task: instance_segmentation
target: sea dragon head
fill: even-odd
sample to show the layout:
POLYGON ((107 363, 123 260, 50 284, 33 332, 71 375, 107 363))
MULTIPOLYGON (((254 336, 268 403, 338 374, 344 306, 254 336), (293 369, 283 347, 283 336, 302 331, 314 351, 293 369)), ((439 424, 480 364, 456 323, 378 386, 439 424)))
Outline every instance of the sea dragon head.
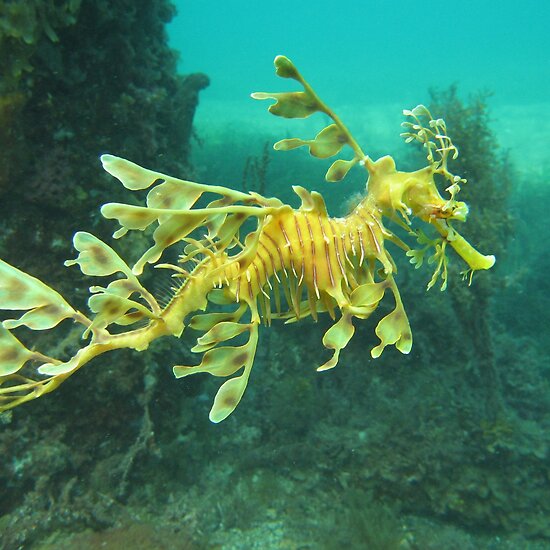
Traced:
POLYGON ((374 162, 367 158, 366 164, 369 174, 367 189, 371 203, 385 216, 393 219, 398 212, 409 224, 411 215, 427 223, 431 223, 437 219, 465 221, 469 210, 465 203, 454 198, 444 199, 439 192, 434 177, 437 172, 437 168, 431 165, 414 172, 407 172, 397 171, 394 159, 390 156, 385 156, 374 162))
POLYGON ((448 161, 457 158, 459 152, 448 135, 444 119, 434 119, 426 106, 420 105, 411 110, 404 110, 403 114, 409 118, 403 125, 407 130, 401 134, 406 142, 419 141, 426 151, 427 167, 411 172, 398 171, 393 157, 385 156, 375 161, 365 156, 363 163, 368 172, 366 201, 372 210, 398 223, 416 236, 420 248, 407 251, 411 263, 419 267, 425 259, 437 266, 427 288, 434 285, 438 278, 442 279, 442 290, 447 286, 447 264, 446 249, 449 244, 469 267, 464 273, 470 276, 477 270, 491 268, 495 262, 495 256, 481 254, 460 235, 452 225, 452 221, 466 222, 469 209, 465 202, 455 200, 462 184, 466 183, 465 179, 449 171, 448 161), (432 226, 439 234, 434 239, 411 223, 413 217, 432 226), (437 183, 443 184, 450 196, 446 199, 440 194, 437 183))

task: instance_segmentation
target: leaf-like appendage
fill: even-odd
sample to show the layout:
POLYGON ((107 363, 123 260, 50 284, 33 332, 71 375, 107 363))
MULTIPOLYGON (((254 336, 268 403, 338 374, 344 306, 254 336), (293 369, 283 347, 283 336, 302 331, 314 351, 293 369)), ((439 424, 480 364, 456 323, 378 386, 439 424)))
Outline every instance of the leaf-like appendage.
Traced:
POLYGON ((278 141, 273 146, 274 150, 286 151, 295 149, 309 144, 309 140, 303 140, 299 138, 289 138, 278 141))
POLYGON ((199 314, 192 317, 188 325, 191 329, 199 331, 208 331, 217 324, 221 322, 230 321, 235 319, 235 312, 217 312, 215 313, 211 313, 199 314))
POLYGON ((240 216, 226 216, 223 221, 216 227, 212 227, 208 237, 211 239, 217 239, 219 249, 222 249, 229 245, 238 232, 240 228, 246 220, 246 217, 240 216))
POLYGON ((425 254, 427 249, 412 249, 406 252, 406 256, 410 257, 410 263, 415 266, 415 270, 421 267, 423 263, 425 254))
POLYGON ((140 189, 156 184, 149 192, 147 198, 147 207, 118 203, 109 203, 102 206, 101 213, 106 219, 117 219, 121 227, 113 234, 114 239, 121 237, 131 230, 144 230, 154 224, 158 224, 153 233, 154 245, 144 252, 132 268, 131 272, 136 276, 140 275, 147 263, 154 264, 159 260, 166 249, 176 243, 191 240, 190 233, 202 226, 209 232, 203 239, 194 240, 196 251, 192 254, 207 253, 215 240, 215 251, 220 252, 230 245, 239 228, 249 216, 264 217, 268 213, 263 209, 282 206, 281 200, 275 199, 267 199, 256 193, 245 193, 221 186, 202 184, 178 179, 142 168, 128 161, 109 155, 103 155, 102 160, 107 171, 119 178, 125 186, 131 189, 140 189), (205 207, 193 208, 203 193, 222 195, 205 207))
POLYGON ((324 217, 329 215, 327 209, 323 196, 319 193, 315 191, 311 191, 311 192, 300 186, 293 186, 292 189, 300 198, 302 202, 300 207, 300 211, 311 212, 324 217))
POLYGON ((153 239, 155 243, 151 248, 146 251, 133 267, 133 272, 136 276, 141 274, 146 263, 153 263, 157 262, 166 248, 186 237, 195 229, 204 224, 207 216, 203 214, 202 216, 188 215, 185 212, 181 214, 175 214, 160 223, 153 233, 153 239))
POLYGON ((201 363, 197 366, 174 366, 173 371, 176 378, 184 377, 195 373, 206 372, 214 376, 221 377, 229 376, 235 373, 246 364, 248 357, 247 349, 249 344, 248 343, 241 346, 234 347, 230 346, 212 349, 206 352, 203 357, 201 363))
POLYGON ((386 346, 394 344, 401 353, 408 354, 412 347, 412 334, 406 313, 402 307, 398 306, 390 313, 380 320, 375 330, 376 334, 381 340, 380 344, 374 347, 371 351, 371 356, 375 358, 379 357, 386 346))
POLYGON ((77 354, 66 362, 58 363, 46 363, 38 367, 37 371, 42 375, 55 376, 67 374, 75 370, 79 365, 79 355, 77 354))
POLYGON ((154 314, 143 305, 125 297, 109 292, 103 292, 101 293, 92 295, 88 300, 88 305, 91 311, 96 314, 91 325, 87 329, 84 334, 85 337, 91 331, 97 328, 104 328, 119 319, 123 320, 122 324, 128 324, 126 314, 131 310, 135 310, 139 312, 141 317, 145 316, 149 318, 155 318, 154 314))
POLYGON ((322 129, 313 140, 303 140, 296 138, 284 139, 274 144, 274 150, 289 150, 308 145, 310 154, 318 158, 327 158, 333 156, 339 152, 348 140, 346 134, 339 129, 334 123, 322 129))
POLYGON ((350 160, 338 160, 333 163, 325 175, 326 181, 333 182, 342 180, 353 166, 361 159, 367 158, 351 134, 330 107, 323 102, 289 59, 283 56, 276 56, 275 61, 276 74, 284 78, 290 78, 299 82, 303 87, 303 91, 295 92, 273 93, 257 92, 250 94, 252 98, 261 100, 274 99, 275 103, 269 106, 268 110, 273 114, 287 118, 305 118, 317 111, 326 114, 334 122, 325 128, 312 140, 304 140, 297 138, 283 139, 274 145, 275 150, 289 150, 308 145, 311 155, 320 158, 328 158, 337 154, 346 143, 352 148, 355 154, 354 158, 350 160))
POLYGON ((366 283, 357 287, 350 295, 350 301, 352 305, 356 307, 371 306, 376 305, 380 302, 384 295, 387 284, 385 281, 375 283, 366 283))
POLYGON ((428 264, 432 264, 437 263, 437 264, 431 279, 427 286, 427 290, 430 290, 436 283, 441 276, 442 283, 440 288, 442 292, 447 289, 448 271, 448 259, 446 255, 446 251, 447 241, 442 238, 436 240, 434 247, 434 254, 428 258, 428 264))
POLYGON ((88 305, 91 311, 97 314, 94 320, 94 324, 103 324, 95 321, 103 320, 106 326, 131 309, 135 308, 140 310, 145 309, 143 305, 122 296, 108 292, 101 293, 92 295, 88 300, 88 305))
POLYGON ((191 208, 201 196, 204 191, 203 186, 181 180, 182 181, 167 181, 156 186, 147 194, 147 206, 151 208, 166 209, 171 209, 186 210, 191 208))
POLYGON ((25 273, 5 262, 0 259, 0 309, 15 310, 31 310, 18 319, 10 319, 3 321, 2 325, 8 329, 23 325, 36 330, 48 329, 54 327, 61 321, 76 315, 76 311, 63 299, 61 295, 36 278, 25 273))
POLYGON ((213 405, 209 414, 210 421, 214 423, 218 423, 222 421, 232 413, 239 403, 247 387, 249 370, 241 375, 226 381, 219 389, 215 397, 213 405))
POLYGON ((250 325, 229 321, 224 321, 215 325, 204 335, 197 339, 197 343, 191 350, 192 352, 197 353, 205 352, 220 343, 231 339, 242 334, 250 329, 250 325))
POLYGON ((78 264, 83 274, 94 276, 107 276, 118 272, 122 272, 130 278, 134 278, 130 268, 111 247, 90 233, 84 232, 78 232, 74 235, 73 242, 74 246, 80 253, 76 259, 66 261, 64 266, 70 266, 78 264))
POLYGON ((345 133, 340 130, 336 124, 331 124, 319 132, 313 141, 311 141, 309 145, 311 154, 316 157, 321 158, 328 158, 338 153, 347 142, 348 138, 345 133))
POLYGON ((110 174, 117 178, 127 189, 134 190, 139 190, 148 188, 160 179, 163 179, 163 174, 144 168, 128 160, 109 154, 105 154, 100 157, 103 168, 110 174))
POLYGON ((275 99, 276 103, 270 105, 268 109, 272 114, 286 118, 306 118, 319 110, 319 104, 312 95, 306 92, 294 92, 272 93, 257 92, 250 95, 252 98, 261 100, 268 99, 275 99))
POLYGON ((128 298, 133 292, 142 292, 142 287, 137 279, 133 276, 132 280, 128 279, 117 279, 111 282, 107 287, 95 286, 91 286, 89 290, 92 293, 101 293, 105 292, 126 298, 128 298))
POLYGON ((124 230, 124 233, 120 230, 116 232, 115 238, 122 236, 127 230, 143 230, 156 221, 158 217, 158 213, 146 207, 123 204, 124 203, 107 203, 101 207, 101 214, 108 219, 117 219, 124 230))
POLYGON ((327 330, 323 337, 322 341, 324 346, 329 349, 333 349, 334 353, 331 359, 321 366, 317 368, 317 371, 322 371, 330 369, 336 366, 338 362, 340 351, 346 346, 353 336, 355 329, 352 323, 352 316, 348 313, 344 312, 339 320, 327 330))
POLYGON ((286 56, 279 55, 275 58, 274 62, 276 73, 279 76, 283 78, 291 78, 300 81, 301 77, 298 71, 294 65, 286 56))
POLYGON ((353 158, 355 159, 347 160, 339 159, 333 162, 326 173, 325 178, 327 182, 337 182, 343 180, 351 168, 358 162, 358 158, 353 158))
POLYGON ((15 373, 21 369, 26 362, 33 358, 34 353, 28 349, 14 336, 6 329, 0 325, 0 381, 2 376, 7 376, 15 373))
POLYGON ((10 319, 3 322, 4 327, 11 330, 20 326, 25 326, 33 330, 45 330, 53 328, 62 320, 73 315, 67 315, 62 311, 60 311, 59 307, 54 305, 46 305, 44 306, 36 307, 29 311, 28 311, 18 319, 10 319))
MULTIPOLYGON (((196 366, 173 366, 173 372, 177 379, 196 373, 205 372, 218 377, 230 376, 244 367, 244 371, 241 375, 224 382, 217 392, 209 417, 212 422, 217 423, 222 421, 233 412, 244 394, 253 364, 258 338, 258 324, 254 323, 239 325, 234 322, 228 322, 219 314, 207 314, 203 316, 196 316, 193 323, 195 327, 212 327, 203 337, 199 338, 197 347, 200 352, 202 347, 236 336, 246 330, 250 330, 250 336, 248 342, 241 346, 232 347, 228 346, 210 349, 204 353, 201 363, 196 366), (220 323, 211 325, 220 318, 220 323)), ((244 310, 240 307, 234 314, 234 318, 239 318, 244 310)))

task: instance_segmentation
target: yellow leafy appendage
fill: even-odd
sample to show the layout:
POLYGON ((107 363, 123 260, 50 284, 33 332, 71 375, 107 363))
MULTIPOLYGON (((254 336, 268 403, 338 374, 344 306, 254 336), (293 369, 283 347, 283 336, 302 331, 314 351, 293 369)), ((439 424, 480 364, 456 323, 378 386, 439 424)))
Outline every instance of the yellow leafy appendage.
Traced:
POLYGON ((229 415, 241 400, 249 379, 258 342, 258 326, 280 319, 292 322, 326 312, 336 321, 323 336, 323 345, 334 353, 318 370, 327 370, 337 365, 340 353, 354 335, 353 319, 367 319, 387 293, 393 297, 394 309, 379 321, 375 330, 380 342, 370 351, 373 358, 379 357, 386 346, 393 345, 404 354, 411 351, 412 333, 394 277, 395 264, 385 245, 392 243, 404 251, 418 268, 428 253, 436 268, 429 287, 441 277, 443 289, 447 282, 447 252, 449 245, 466 262, 469 271, 491 268, 495 257, 481 255, 451 227, 451 220, 465 221, 469 208, 455 198, 464 180, 448 171, 448 160, 457 154, 442 119, 434 119, 424 105, 403 113, 407 116, 405 140, 420 142, 426 150, 428 166, 414 172, 400 172, 389 155, 374 161, 363 152, 340 118, 318 97, 287 57, 275 58, 276 74, 300 82, 304 91, 253 94, 254 99, 274 99, 269 112, 288 118, 302 118, 321 111, 333 121, 312 139, 285 139, 275 144, 275 149, 285 150, 306 146, 314 157, 330 158, 346 147, 352 152, 352 158, 335 160, 327 171, 326 181, 341 181, 355 164, 368 172, 367 194, 350 214, 343 218, 330 218, 321 195, 298 186, 292 187, 302 203, 296 210, 275 198, 172 178, 111 155, 100 157, 105 169, 131 191, 149 189, 145 207, 112 202, 101 207, 102 216, 119 222, 114 238, 121 238, 129 231, 152 229, 152 243, 131 268, 110 246, 88 232, 77 232, 73 241, 79 256, 65 265, 78 265, 85 276, 115 276, 107 287, 91 286, 88 304, 91 317, 73 309, 62 296, 37 279, 0 260, 0 309, 22 311, 22 316, 3 321, 0 326, 0 412, 52 391, 74 372, 102 353, 123 348, 145 351, 150 343, 161 336, 180 336, 187 325, 203 333, 191 351, 204 354, 198 366, 174 366, 176 378, 202 372, 231 379, 224 382, 216 395, 209 418, 218 423, 229 415), (52 357, 25 346, 13 333, 19 327, 35 330, 51 329, 67 318, 82 325, 86 344, 71 357, 52 357), (169 303, 163 308, 139 280, 147 264, 170 269, 181 282, 169 303), (383 224, 386 217, 416 237, 422 248, 413 251, 383 224), (183 248, 179 265, 160 263, 165 250, 175 244, 183 248), (433 227, 438 237, 430 237, 409 227, 413 216, 433 227), (449 198, 443 200, 435 184, 436 175, 448 183, 449 198), (242 239, 243 224, 253 221, 256 227, 242 239), (211 311, 211 304, 224 304, 223 311, 211 311), (231 346, 231 340, 244 337, 245 343, 231 346))

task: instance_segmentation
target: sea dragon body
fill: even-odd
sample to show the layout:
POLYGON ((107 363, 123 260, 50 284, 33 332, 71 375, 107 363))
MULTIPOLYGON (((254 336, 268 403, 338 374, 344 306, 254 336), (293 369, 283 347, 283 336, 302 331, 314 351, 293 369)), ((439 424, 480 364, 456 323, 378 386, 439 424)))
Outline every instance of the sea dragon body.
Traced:
POLYGON ((276 94, 253 93, 256 99, 276 99, 269 111, 280 116, 297 119, 321 110, 335 121, 312 140, 287 139, 277 143, 275 149, 289 149, 306 145, 314 156, 328 158, 347 145, 355 152, 351 160, 335 160, 327 174, 327 181, 341 180, 356 163, 368 171, 367 194, 348 216, 340 218, 329 217, 322 195, 297 186, 292 187, 302 203, 296 210, 274 198, 173 178, 111 155, 101 156, 104 168, 130 190, 149 189, 146 207, 111 202, 100 209, 105 218, 118 220, 121 227, 114 235, 118 239, 131 230, 144 230, 154 224, 153 243, 131 269, 110 246, 88 232, 78 232, 72 241, 80 256, 65 265, 78 265, 84 274, 94 276, 119 275, 106 287, 90 287, 89 307, 95 315, 90 319, 70 306, 58 293, 37 279, 0 260, 0 308, 27 311, 18 319, 3 320, 0 330, 0 412, 54 390, 71 374, 100 354, 116 349, 131 348, 141 352, 160 336, 180 336, 187 326, 203 333, 191 351, 204 354, 198 366, 174 366, 176 378, 200 372, 226 377, 238 374, 223 383, 216 396, 209 417, 215 423, 227 418, 241 400, 249 379, 258 342, 258 326, 281 318, 291 323, 326 311, 336 321, 325 333, 322 344, 334 353, 318 370, 327 370, 337 365, 340 353, 354 334, 353 318, 366 319, 373 313, 389 289, 396 307, 379 321, 375 331, 381 342, 370 351, 377 358, 388 344, 407 354, 412 346, 412 333, 394 277, 396 266, 385 244, 389 242, 406 251, 417 268, 431 248, 436 268, 429 287, 440 277, 447 283, 446 245, 451 246, 473 271, 492 267, 495 257, 481 255, 454 230, 450 220, 465 221, 467 205, 454 199, 463 180, 447 171, 447 158, 456 153, 442 120, 434 120, 423 105, 404 113, 413 118, 404 138, 421 142, 427 150, 428 166, 415 172, 399 172, 390 156, 374 161, 364 154, 340 119, 321 101, 287 58, 280 56, 274 61, 278 75, 301 82, 305 91, 276 94), (67 317, 84 326, 83 337, 91 340, 66 361, 28 348, 12 332, 21 325, 34 330, 51 329, 67 317), (170 269, 180 282, 168 304, 163 308, 138 279, 147 264, 170 269), (386 217, 416 237, 424 249, 412 250, 383 224, 386 217), (179 242, 186 245, 178 265, 158 263, 166 249, 179 242), (430 224, 440 236, 431 239, 410 227, 411 216, 430 224), (436 185, 436 176, 449 182, 450 199, 442 199, 436 185), (136 323, 144 325, 128 330, 110 332, 111 325, 130 326, 136 323), (249 223, 256 223, 242 244, 240 234, 249 223), (239 338, 247 341, 240 345, 219 345, 239 338), (205 196, 214 194, 218 198, 205 204, 205 196), (428 127, 421 125, 421 116, 428 119, 428 127), (211 312, 211 304, 220 305, 219 311, 211 312))

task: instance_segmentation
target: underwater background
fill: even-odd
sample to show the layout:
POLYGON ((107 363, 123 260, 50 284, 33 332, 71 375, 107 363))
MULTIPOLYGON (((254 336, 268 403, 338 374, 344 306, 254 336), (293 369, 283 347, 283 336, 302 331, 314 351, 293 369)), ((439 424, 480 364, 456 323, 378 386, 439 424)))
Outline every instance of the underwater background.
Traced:
MULTIPOLYGON (((549 281, 550 121, 550 5, 544 1, 443 2, 425 7, 406 1, 277 2, 29 0, 0 2, 0 257, 49 283, 84 311, 90 282, 62 264, 74 255, 71 240, 75 230, 93 231, 109 243, 113 227, 98 214, 100 205, 128 197, 102 170, 97 157, 105 151, 180 177, 278 197, 297 206, 290 187, 297 184, 323 193, 331 215, 344 215, 353 196, 365 189, 362 173, 336 185, 323 181, 327 165, 302 151, 277 152, 271 146, 279 138, 318 132, 323 120, 284 121, 267 114, 264 103, 250 100, 251 91, 287 89, 273 74, 272 60, 278 53, 290 57, 319 94, 340 115, 372 159, 390 153, 408 170, 419 161, 399 136, 402 111, 423 103, 444 120, 460 153, 453 170, 469 180, 460 195, 471 207, 464 233, 483 252, 497 255, 495 269, 475 274, 471 287, 461 280, 455 257, 447 291, 426 290, 432 269, 399 263, 398 280, 416 341, 409 356, 389 349, 376 361, 367 353, 377 341, 371 321, 360 322, 338 369, 318 374, 314 369, 328 357, 320 342, 329 320, 263 328, 252 380, 238 409, 220 425, 207 421, 212 396, 220 382, 209 377, 174 380, 171 365, 196 363, 193 336, 184 333, 180 341, 158 341, 147 353, 119 352, 101 358, 65 382, 57 392, 0 415, 0 548, 52 549, 136 548, 303 549, 550 549, 550 285, 549 281)), ((62 350, 80 337, 68 326, 61 341, 45 333, 42 340, 62 350)), ((170 280, 153 272, 150 281, 158 296, 166 295, 170 280)))

